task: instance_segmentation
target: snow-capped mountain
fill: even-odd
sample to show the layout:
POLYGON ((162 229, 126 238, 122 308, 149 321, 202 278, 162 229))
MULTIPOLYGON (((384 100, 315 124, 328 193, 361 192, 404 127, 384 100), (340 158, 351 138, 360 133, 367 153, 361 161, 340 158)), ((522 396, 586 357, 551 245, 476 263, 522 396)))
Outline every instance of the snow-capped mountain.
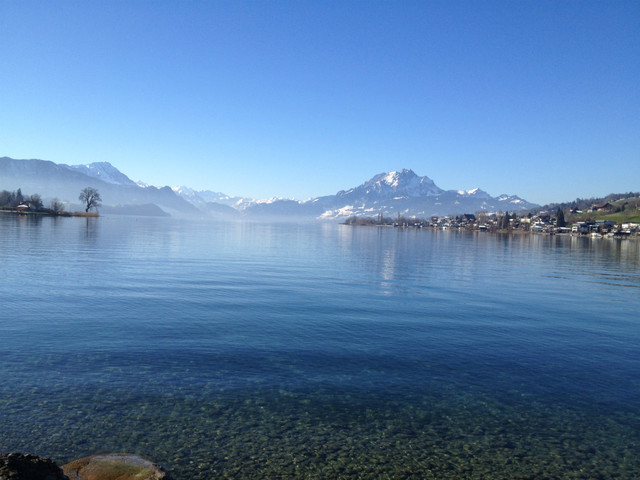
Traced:
POLYGON ((138 185, 134 181, 107 162, 95 162, 90 164, 80 165, 67 165, 61 164, 61 166, 77 171, 93 178, 99 179, 106 183, 117 185, 138 185))
POLYGON ((285 215, 312 216, 319 219, 330 220, 343 219, 350 216, 374 216, 380 213, 386 216, 394 216, 398 214, 408 216, 423 217, 466 213, 527 210, 536 206, 515 196, 502 195, 499 199, 478 188, 467 190, 444 190, 438 187, 430 177, 416 175, 412 170, 404 169, 376 175, 361 185, 347 190, 340 191, 336 194, 313 199, 303 202, 281 201, 249 206, 244 213, 250 215, 285 215))
POLYGON ((191 188, 184 186, 176 186, 172 188, 175 193, 199 208, 207 204, 212 203, 220 204, 232 207, 238 210, 242 210, 255 202, 251 199, 247 198, 230 196, 220 192, 216 192, 209 190, 203 190, 197 191, 191 188))
POLYGON ((491 198, 491 196, 486 192, 478 188, 473 188, 475 189, 465 190, 457 190, 457 193, 461 196, 465 197, 469 197, 473 196, 475 198, 491 198))
POLYGON ((430 178, 425 176, 419 178, 412 170, 404 169, 399 172, 395 171, 378 174, 358 187, 345 191, 337 192, 336 197, 347 199, 369 199, 373 197, 377 199, 410 198, 422 197, 436 195, 443 192, 430 178))
POLYGON ((386 216, 393 216, 399 213, 406 216, 427 217, 427 216, 472 213, 483 210, 489 212, 526 210, 536 206, 516 196, 502 195, 496 198, 479 188, 467 190, 444 190, 439 187, 427 176, 419 176, 409 169, 378 174, 359 186, 340 191, 335 194, 301 201, 276 197, 263 200, 253 200, 227 196, 219 192, 205 191, 195 191, 186 187, 174 187, 174 191, 202 210, 206 204, 211 211, 213 204, 220 204, 232 207, 245 217, 255 218, 278 217, 337 220, 352 216, 374 216, 380 213, 386 216))
POLYGON ((185 186, 176 186, 171 188, 175 193, 191 203, 195 206, 200 206, 205 204, 207 202, 199 194, 196 190, 185 186))
POLYGON ((199 214, 198 210, 176 194, 168 187, 159 188, 151 186, 145 188, 138 185, 109 163, 103 163, 73 166, 35 159, 29 160, 20 160, 4 157, 0 159, 0 189, 14 190, 19 188, 26 194, 40 194, 44 200, 55 198, 72 206, 79 206, 78 195, 83 188, 92 187, 98 189, 102 199, 101 212, 149 215, 172 213, 185 214, 199 214))
POLYGON ((427 176, 419 176, 409 169, 378 174, 359 186, 330 195, 301 201, 276 197, 264 200, 234 197, 210 190, 196 191, 187 187, 161 188, 134 182, 115 167, 106 162, 72 166, 39 160, 16 160, 5 157, 0 159, 0 189, 21 189, 26 193, 39 193, 44 199, 55 198, 74 204, 81 189, 88 186, 99 188, 103 201, 103 210, 131 213, 152 212, 164 212, 205 215, 220 218, 234 218, 240 216, 251 218, 285 218, 334 220, 354 216, 374 216, 380 213, 386 216, 404 215, 422 218, 435 215, 453 215, 466 213, 528 210, 537 206, 517 196, 504 194, 495 198, 479 188, 467 190, 442 190, 427 176))
MULTIPOLYGON (((510 210, 519 210, 521 205, 532 205, 526 201, 515 195, 502 194, 497 197, 496 200, 506 205, 513 205, 510 210)), ((532 207, 525 207, 526 210, 532 207)), ((508 208, 503 209, 507 210, 508 208)))

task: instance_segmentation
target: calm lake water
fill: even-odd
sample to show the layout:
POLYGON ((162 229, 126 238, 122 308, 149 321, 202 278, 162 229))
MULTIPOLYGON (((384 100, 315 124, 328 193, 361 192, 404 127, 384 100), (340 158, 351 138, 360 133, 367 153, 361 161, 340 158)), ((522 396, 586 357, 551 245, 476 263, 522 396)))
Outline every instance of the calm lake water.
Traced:
POLYGON ((0 214, 0 450, 36 453, 62 463, 94 453, 135 452, 162 464, 179 480, 222 478, 640 479, 640 242, 538 235, 508 235, 313 224, 216 223, 130 217, 32 219, 0 214))

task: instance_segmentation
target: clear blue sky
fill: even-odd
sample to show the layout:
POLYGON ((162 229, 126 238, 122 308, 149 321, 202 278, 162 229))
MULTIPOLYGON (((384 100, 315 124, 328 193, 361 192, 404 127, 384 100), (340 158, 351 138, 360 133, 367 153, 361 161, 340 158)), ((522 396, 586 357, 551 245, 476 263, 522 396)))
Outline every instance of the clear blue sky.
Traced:
POLYGON ((482 188, 493 195, 512 192, 538 204, 640 189, 640 1, 628 1, 304 1, 0 1, 0 156, 43 159, 72 164, 108 161, 133 179, 157 185, 181 185, 258 198, 277 196, 304 198, 330 194, 362 183, 376 173, 407 168, 432 178, 442 189, 482 188))

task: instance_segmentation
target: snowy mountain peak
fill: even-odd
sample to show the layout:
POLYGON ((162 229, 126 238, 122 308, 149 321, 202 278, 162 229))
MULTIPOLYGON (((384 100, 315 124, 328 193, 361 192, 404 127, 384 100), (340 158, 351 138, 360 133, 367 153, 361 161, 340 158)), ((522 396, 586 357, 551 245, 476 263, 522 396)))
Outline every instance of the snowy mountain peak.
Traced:
POLYGON ((188 196, 195 195, 197 192, 193 189, 189 187, 179 185, 177 186, 171 187, 174 192, 180 195, 184 196, 188 196))
POLYGON ((389 172, 384 178, 382 181, 392 187, 397 187, 399 183, 399 176, 397 172, 393 171, 394 172, 389 172))
POLYGON ((292 198, 277 197, 273 197, 265 199, 257 200, 253 203, 258 204, 273 204, 277 202, 293 202, 299 204, 302 202, 292 198))
POLYGON ((394 198, 403 197, 412 198, 440 194, 443 190, 436 186, 432 180, 428 177, 419 177, 411 169, 404 169, 400 171, 394 171, 378 174, 360 186, 343 193, 343 195, 358 195, 356 196, 375 194, 382 198, 394 198))
POLYGON ((241 210, 252 204, 253 200, 249 198, 235 197, 230 196, 223 193, 206 190, 197 191, 189 187, 183 186, 176 186, 171 188, 176 194, 185 199, 195 206, 199 208, 206 204, 217 203, 233 207, 241 210))
POLYGON ((404 169, 400 171, 393 171, 383 174, 378 175, 373 178, 388 185, 393 188, 397 188, 411 183, 424 183, 426 181, 430 183, 434 183, 427 177, 419 177, 410 169, 404 169))
POLYGON ((121 185, 137 185, 136 183, 108 162, 95 162, 90 164, 78 165, 61 165, 72 170, 78 171, 90 177, 98 179, 110 184, 121 185))
POLYGON ((469 190, 458 190, 457 193, 462 196, 474 196, 478 198, 488 198, 491 196, 486 192, 484 191, 477 187, 469 190))
POLYGON ((520 207, 521 205, 528 204, 528 202, 515 195, 511 195, 503 194, 501 195, 500 195, 496 198, 499 202, 510 203, 514 205, 515 206, 520 207))

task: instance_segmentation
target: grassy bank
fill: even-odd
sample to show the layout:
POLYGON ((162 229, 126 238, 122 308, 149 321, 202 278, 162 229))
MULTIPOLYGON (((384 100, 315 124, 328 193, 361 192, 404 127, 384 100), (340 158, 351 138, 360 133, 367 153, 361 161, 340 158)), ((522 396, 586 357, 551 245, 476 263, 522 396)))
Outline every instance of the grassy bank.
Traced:
POLYGON ((570 215, 567 220, 568 223, 573 223, 587 221, 607 220, 615 222, 619 224, 626 223, 640 223, 640 211, 636 210, 626 210, 624 211, 608 213, 610 212, 587 212, 580 214, 570 215))

